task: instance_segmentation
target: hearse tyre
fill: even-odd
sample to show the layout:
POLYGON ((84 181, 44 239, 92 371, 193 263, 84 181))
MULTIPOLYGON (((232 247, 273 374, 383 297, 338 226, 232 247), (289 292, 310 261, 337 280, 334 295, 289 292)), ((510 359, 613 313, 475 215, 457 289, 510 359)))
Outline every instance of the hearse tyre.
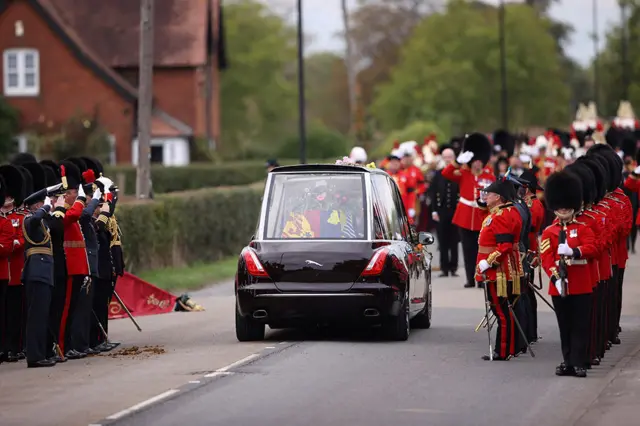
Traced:
POLYGON ((260 341, 264 340, 265 336, 265 324, 257 321, 249 316, 242 316, 236 304, 235 315, 235 324, 237 340, 241 342, 260 341))

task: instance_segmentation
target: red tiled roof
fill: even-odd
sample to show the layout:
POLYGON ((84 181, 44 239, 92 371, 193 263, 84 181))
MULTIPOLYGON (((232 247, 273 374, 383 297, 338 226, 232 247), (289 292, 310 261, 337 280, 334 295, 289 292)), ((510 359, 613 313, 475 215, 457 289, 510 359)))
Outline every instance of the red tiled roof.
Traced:
MULTIPOLYGON (((137 67, 139 62, 140 0, 46 0, 53 4, 68 26, 72 28, 86 44, 94 50, 106 65, 114 68, 123 67, 137 67)), ((208 6, 209 2, 217 4, 217 0, 155 0, 154 66, 195 66, 205 64, 207 55, 207 36, 208 6)))

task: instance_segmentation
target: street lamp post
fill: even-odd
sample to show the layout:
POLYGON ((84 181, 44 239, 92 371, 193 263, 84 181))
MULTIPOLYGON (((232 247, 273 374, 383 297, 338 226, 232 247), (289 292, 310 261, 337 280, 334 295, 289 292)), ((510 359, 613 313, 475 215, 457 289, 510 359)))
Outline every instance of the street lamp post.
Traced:
POLYGON ((302 0, 297 0, 298 26, 297 30, 298 56, 298 87, 299 117, 300 158, 300 164, 306 164, 306 129, 305 106, 305 95, 304 72, 304 45, 303 28, 302 5, 302 0))
POLYGON ((504 0, 500 0, 499 15, 499 31, 500 53, 500 63, 501 85, 501 99, 502 121, 503 130, 508 131, 508 96, 507 87, 506 64, 505 28, 505 9, 504 0))
POLYGON ((620 0, 619 3, 621 15, 621 44, 622 78, 622 86, 623 84, 622 97, 623 100, 628 100, 629 76, 628 51, 628 26, 626 12, 628 3, 624 0, 620 0))
POLYGON ((592 0, 593 29, 594 53, 593 68, 594 78, 593 99, 597 106, 599 99, 599 37, 598 30, 597 7, 597 0, 592 0))

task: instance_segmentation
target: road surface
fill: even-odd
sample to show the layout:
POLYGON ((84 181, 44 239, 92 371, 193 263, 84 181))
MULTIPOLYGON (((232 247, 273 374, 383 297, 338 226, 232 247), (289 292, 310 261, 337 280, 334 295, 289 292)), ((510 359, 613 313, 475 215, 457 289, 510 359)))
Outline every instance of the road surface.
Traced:
POLYGON ((640 262, 632 255, 625 288, 622 344, 609 351, 602 365, 591 370, 587 379, 555 377, 554 369, 560 360, 559 338, 554 315, 540 302, 540 341, 534 348, 536 358, 525 355, 507 362, 486 362, 479 359, 487 350, 486 332, 473 333, 483 314, 483 291, 462 288, 463 278, 435 278, 433 324, 430 330, 414 330, 408 342, 386 342, 367 332, 330 331, 307 334, 294 331, 269 331, 266 342, 242 344, 235 340, 233 321, 233 291, 230 282, 191 295, 208 310, 200 313, 176 313, 138 319, 144 331, 139 334, 127 320, 114 321, 111 326, 112 337, 129 345, 156 345, 161 353, 135 356, 104 356, 63 364, 51 369, 26 370, 24 364, 0 366, 0 425, 174 425, 179 424, 241 426, 250 425, 356 425, 381 426, 394 422, 420 426, 487 425, 572 425, 579 419, 592 426, 597 413, 585 414, 620 371, 623 360, 640 345, 640 292, 638 281, 640 262))

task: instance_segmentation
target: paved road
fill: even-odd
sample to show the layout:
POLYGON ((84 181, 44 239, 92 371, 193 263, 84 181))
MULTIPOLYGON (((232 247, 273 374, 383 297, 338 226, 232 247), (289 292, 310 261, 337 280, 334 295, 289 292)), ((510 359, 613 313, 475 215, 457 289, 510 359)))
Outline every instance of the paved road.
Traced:
POLYGON ((112 321, 111 336, 129 346, 157 345, 167 353, 148 356, 97 357, 63 364, 51 369, 27 370, 24 364, 0 365, 0 425, 78 425, 115 423, 121 425, 240 425, 311 424, 316 426, 348 424, 374 426, 400 421, 410 425, 488 425, 497 421, 512 425, 567 425, 584 412, 590 402, 594 401, 619 370, 614 366, 640 343, 640 288, 637 284, 640 263, 634 256, 625 291, 622 344, 609 353, 605 363, 591 372, 589 379, 558 378, 552 373, 560 357, 557 328, 553 315, 543 306, 540 316, 542 341, 535 347, 536 359, 526 356, 504 363, 489 363, 479 360, 486 349, 486 334, 472 332, 482 315, 482 291, 462 288, 462 279, 434 279, 434 322, 431 330, 415 331, 408 342, 384 342, 367 333, 330 332, 311 335, 292 331, 270 331, 266 342, 246 344, 236 342, 233 327, 233 294, 230 282, 192 295, 207 308, 206 312, 172 314, 139 318, 143 331, 139 334, 127 320, 112 321))

